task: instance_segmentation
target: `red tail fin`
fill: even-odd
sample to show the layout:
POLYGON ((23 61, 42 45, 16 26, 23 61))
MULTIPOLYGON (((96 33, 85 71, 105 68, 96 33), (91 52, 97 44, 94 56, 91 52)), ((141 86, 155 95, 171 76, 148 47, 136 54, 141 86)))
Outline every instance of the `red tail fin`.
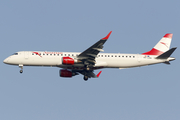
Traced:
POLYGON ((156 44, 152 50, 141 54, 145 55, 160 55, 165 52, 169 50, 172 38, 173 34, 167 33, 169 34, 165 34, 163 38, 156 44))

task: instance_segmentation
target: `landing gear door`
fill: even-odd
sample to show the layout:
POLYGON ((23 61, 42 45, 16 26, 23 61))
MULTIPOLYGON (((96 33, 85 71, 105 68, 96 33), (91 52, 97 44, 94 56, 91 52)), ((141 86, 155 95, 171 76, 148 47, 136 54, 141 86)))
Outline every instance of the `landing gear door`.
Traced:
POLYGON ((24 56, 26 60, 27 59, 29 58, 29 52, 24 52, 24 56))

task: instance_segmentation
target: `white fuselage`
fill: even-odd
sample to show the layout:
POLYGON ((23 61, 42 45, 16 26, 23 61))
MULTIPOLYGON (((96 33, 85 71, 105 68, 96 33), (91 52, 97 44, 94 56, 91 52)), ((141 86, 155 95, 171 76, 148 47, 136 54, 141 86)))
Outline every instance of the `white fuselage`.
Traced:
POLYGON ((55 52, 33 51, 21 51, 14 54, 5 59, 3 62, 7 64, 13 65, 17 65, 21 68, 20 73, 23 73, 23 66, 51 66, 63 68, 64 69, 60 69, 59 73, 60 77, 71 77, 80 74, 84 75, 84 80, 87 81, 89 77, 90 78, 95 78, 99 77, 102 71, 101 71, 97 74, 98 75, 94 74, 94 70, 104 68, 127 68, 143 66, 155 64, 160 63, 162 63, 171 64, 168 62, 176 59, 169 56, 175 51, 176 47, 170 49, 170 46, 172 38, 172 34, 168 33, 164 35, 162 39, 149 51, 141 54, 131 54, 109 53, 99 53, 103 51, 103 46, 106 41, 107 41, 112 31, 110 31, 108 35, 105 37, 101 39, 81 53, 75 52, 55 52))
MULTIPOLYGON (((4 60, 4 63, 15 65, 24 66, 54 66, 69 69, 79 69, 79 70, 83 69, 84 64, 76 64, 76 63, 73 65, 63 65, 62 62, 62 57, 70 57, 74 59, 76 59, 76 56, 80 54, 81 53, 75 52, 44 52, 40 51, 36 52, 28 51, 20 51, 22 52, 18 52, 13 55, 10 56, 4 60)), ((93 69, 108 68, 126 68, 142 66, 154 64, 161 63, 171 60, 175 59, 174 58, 162 59, 156 59, 157 56, 151 55, 132 54, 108 53, 99 53, 96 58, 96 63, 93 67, 93 69)))

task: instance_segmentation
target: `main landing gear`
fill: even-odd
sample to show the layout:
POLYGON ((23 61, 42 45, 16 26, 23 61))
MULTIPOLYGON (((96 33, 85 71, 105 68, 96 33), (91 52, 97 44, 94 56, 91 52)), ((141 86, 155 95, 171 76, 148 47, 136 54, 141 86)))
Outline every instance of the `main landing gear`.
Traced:
POLYGON ((84 78, 85 82, 86 81, 88 80, 88 76, 85 75, 84 78))
POLYGON ((23 73, 23 65, 21 64, 18 66, 21 68, 20 73, 23 73))
POLYGON ((88 76, 86 75, 87 73, 90 69, 88 65, 84 65, 85 70, 84 79, 86 82, 88 80, 88 76))

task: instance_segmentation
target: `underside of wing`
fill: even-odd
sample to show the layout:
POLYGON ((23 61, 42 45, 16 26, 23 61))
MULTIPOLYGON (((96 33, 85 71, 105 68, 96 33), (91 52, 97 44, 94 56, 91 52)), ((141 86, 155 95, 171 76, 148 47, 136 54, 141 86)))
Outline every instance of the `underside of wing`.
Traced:
POLYGON ((97 75, 92 71, 76 71, 85 76, 88 76, 88 78, 98 78, 100 75, 102 71, 100 71, 97 75))

